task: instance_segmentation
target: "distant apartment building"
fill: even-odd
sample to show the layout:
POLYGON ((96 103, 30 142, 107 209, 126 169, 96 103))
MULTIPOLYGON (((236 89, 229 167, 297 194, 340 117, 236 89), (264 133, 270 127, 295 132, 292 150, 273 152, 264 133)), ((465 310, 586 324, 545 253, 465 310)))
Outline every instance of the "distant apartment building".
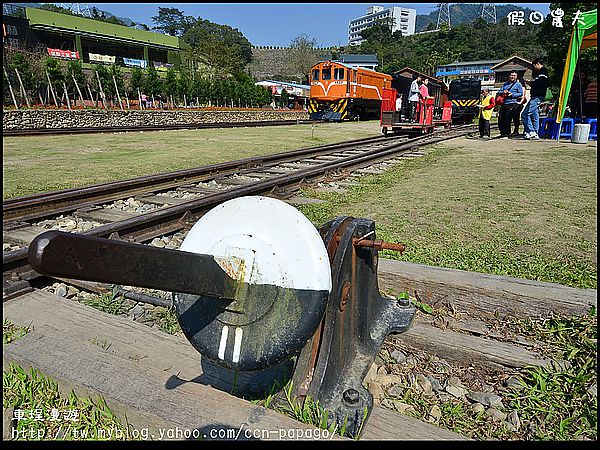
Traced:
POLYGON ((363 40, 360 35, 363 30, 373 25, 380 19, 393 19, 392 32, 401 31, 403 36, 411 35, 415 33, 416 17, 416 10, 402 7, 395 7, 386 8, 376 5, 368 8, 365 16, 350 20, 349 24, 348 39, 349 45, 357 45, 361 44, 363 40))

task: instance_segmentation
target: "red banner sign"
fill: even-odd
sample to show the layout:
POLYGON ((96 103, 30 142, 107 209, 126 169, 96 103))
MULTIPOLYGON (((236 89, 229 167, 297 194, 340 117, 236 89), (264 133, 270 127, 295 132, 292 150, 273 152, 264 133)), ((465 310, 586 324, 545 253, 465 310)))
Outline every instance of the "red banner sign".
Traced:
POLYGON ((79 54, 79 52, 75 51, 64 50, 58 49, 47 48, 47 51, 50 56, 71 59, 80 59, 79 54))

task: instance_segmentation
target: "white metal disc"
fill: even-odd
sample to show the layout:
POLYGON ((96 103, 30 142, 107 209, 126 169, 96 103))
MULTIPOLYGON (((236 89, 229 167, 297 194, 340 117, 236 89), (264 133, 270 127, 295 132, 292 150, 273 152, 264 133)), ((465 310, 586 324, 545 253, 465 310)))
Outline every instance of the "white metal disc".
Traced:
POLYGON ((212 255, 232 277, 250 284, 266 284, 287 288, 330 292, 332 287, 331 270, 328 254, 320 234, 311 222, 299 210, 284 202, 273 198, 260 196, 246 196, 226 201, 208 212, 192 227, 182 244, 181 250, 195 253, 212 255))

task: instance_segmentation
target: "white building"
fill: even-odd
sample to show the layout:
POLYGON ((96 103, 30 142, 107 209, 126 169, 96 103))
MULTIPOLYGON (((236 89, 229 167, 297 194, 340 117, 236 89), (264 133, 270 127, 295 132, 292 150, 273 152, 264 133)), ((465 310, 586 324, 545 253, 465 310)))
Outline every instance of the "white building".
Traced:
POLYGON ((349 45, 358 45, 363 41, 360 36, 360 32, 373 25, 377 20, 393 18, 392 32, 401 31, 403 36, 411 35, 415 33, 416 17, 416 10, 412 9, 394 6, 386 9, 382 6, 372 6, 367 9, 367 15, 349 21, 348 40, 349 45))

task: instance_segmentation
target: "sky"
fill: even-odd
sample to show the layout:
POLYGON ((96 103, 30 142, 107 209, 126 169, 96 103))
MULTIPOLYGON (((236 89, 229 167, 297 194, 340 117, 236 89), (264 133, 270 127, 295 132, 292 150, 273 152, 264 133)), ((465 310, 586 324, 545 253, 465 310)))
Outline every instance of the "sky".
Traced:
MULTIPOLYGON (((288 46, 293 39, 303 33, 316 40, 319 47, 347 45, 348 22, 352 19, 365 15, 367 8, 373 5, 380 5, 385 7, 398 6, 416 9, 418 14, 428 14, 438 8, 436 3, 88 3, 89 7, 93 7, 110 12, 119 17, 126 17, 136 22, 144 23, 151 27, 155 25, 150 17, 157 14, 159 7, 170 7, 179 9, 186 15, 203 18, 212 22, 237 28, 254 46, 288 46)), ((533 9, 542 12, 545 17, 549 12, 549 3, 529 3, 507 2, 501 4, 512 4, 533 9)))

